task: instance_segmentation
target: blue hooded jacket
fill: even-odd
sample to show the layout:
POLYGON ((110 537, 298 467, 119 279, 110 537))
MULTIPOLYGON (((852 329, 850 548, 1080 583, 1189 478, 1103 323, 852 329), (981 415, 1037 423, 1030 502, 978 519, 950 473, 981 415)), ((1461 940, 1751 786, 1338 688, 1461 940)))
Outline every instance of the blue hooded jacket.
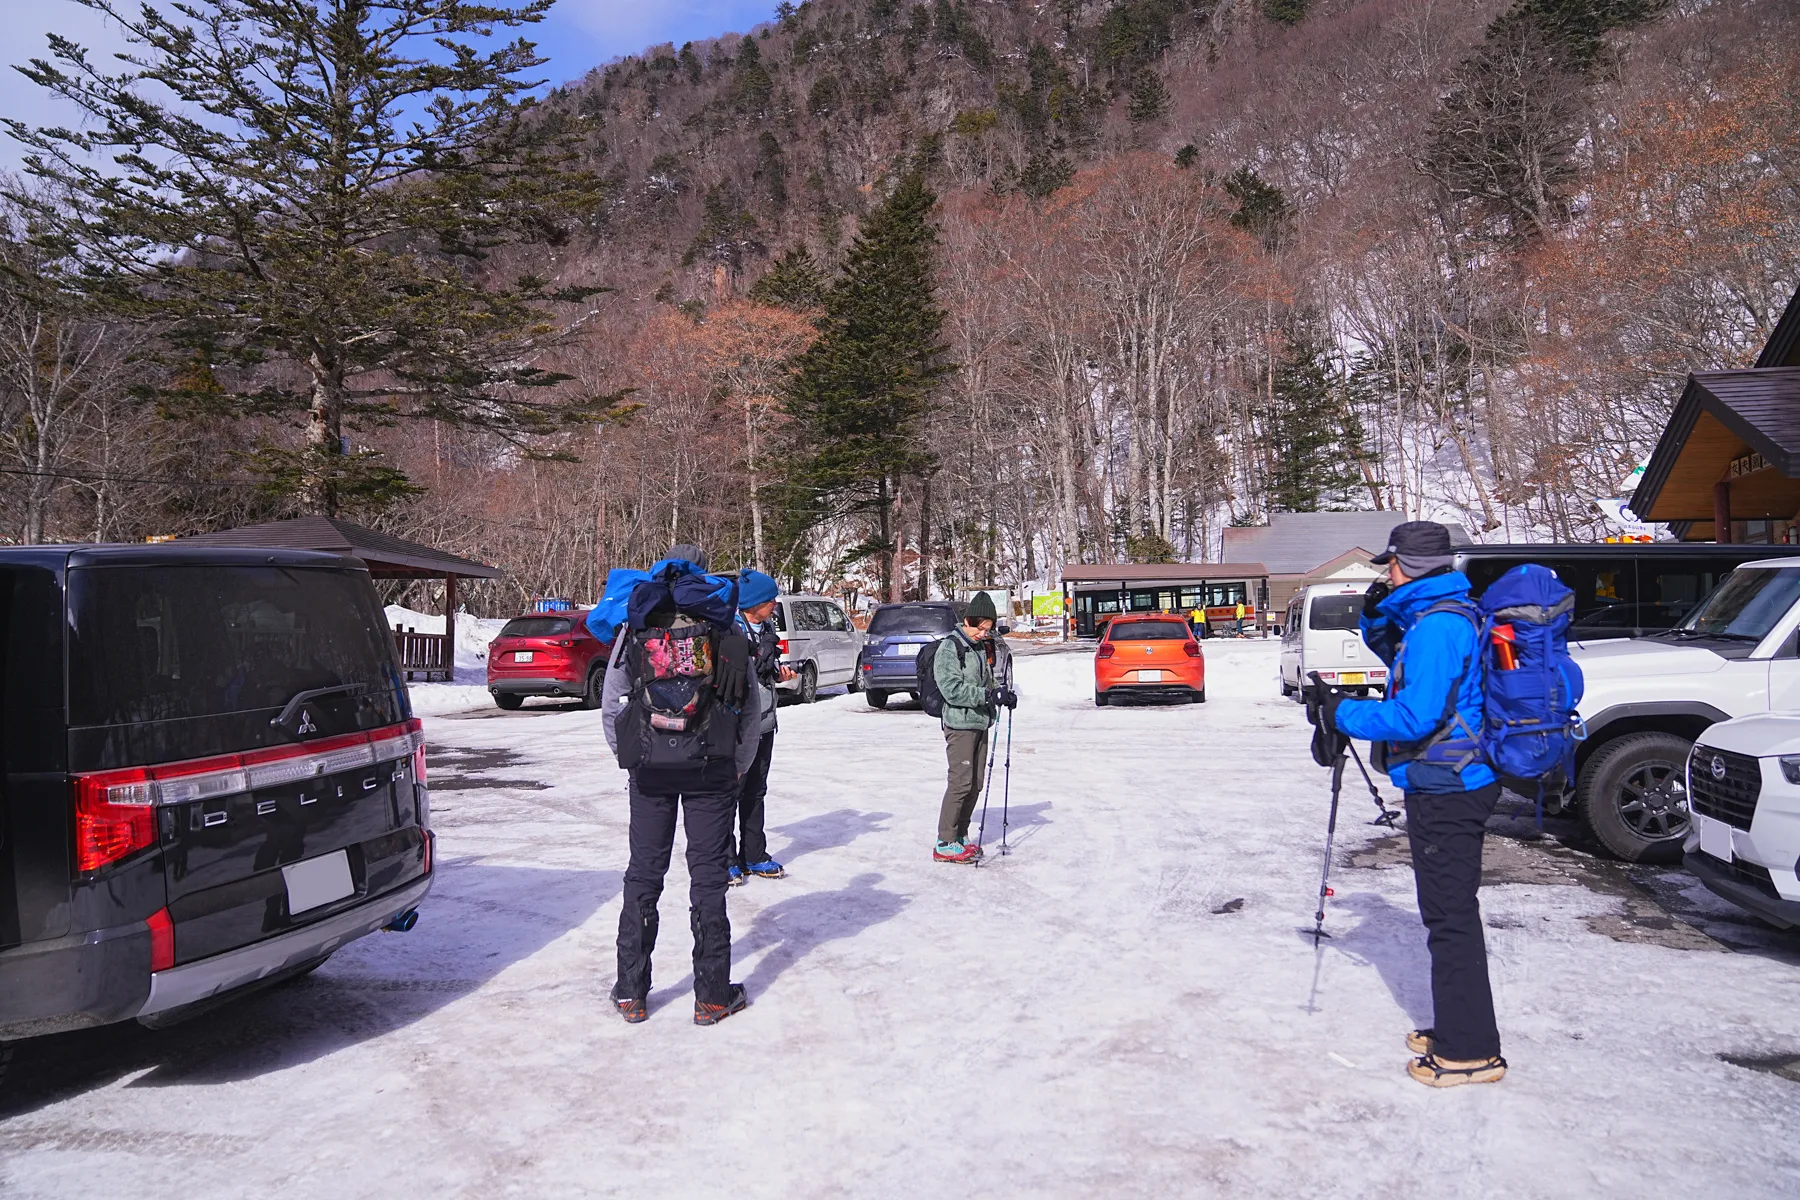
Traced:
MULTIPOLYGON (((1468 598, 1472 583, 1460 572, 1452 571, 1404 583, 1380 602, 1378 619, 1362 618, 1363 641, 1390 666, 1395 684, 1384 699, 1347 699, 1340 704, 1335 715, 1339 732, 1355 738, 1394 743, 1393 750, 1431 737, 1443 723, 1450 688, 1460 680, 1455 709, 1470 731, 1483 729, 1483 684, 1477 630, 1470 620, 1457 612, 1442 612, 1423 617, 1426 610, 1443 601, 1468 598)), ((1393 784, 1405 792, 1449 792, 1478 789, 1496 781, 1495 773, 1485 761, 1478 759, 1457 770, 1448 765, 1422 761, 1390 763, 1388 773, 1393 784)))

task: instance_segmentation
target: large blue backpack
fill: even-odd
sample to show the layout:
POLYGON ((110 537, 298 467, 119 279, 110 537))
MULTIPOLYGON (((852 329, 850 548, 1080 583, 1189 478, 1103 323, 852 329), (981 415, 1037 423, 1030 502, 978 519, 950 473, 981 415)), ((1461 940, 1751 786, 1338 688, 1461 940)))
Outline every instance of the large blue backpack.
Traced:
MULTIPOLYGON (((1483 721, 1478 740, 1480 755, 1508 784, 1537 784, 1540 797, 1550 775, 1560 767, 1566 781, 1572 782, 1574 750, 1587 733, 1576 710, 1585 688, 1582 673, 1567 651, 1567 631, 1572 619, 1575 595, 1548 567, 1526 563, 1508 571, 1492 583, 1474 604, 1462 599, 1442 602, 1426 610, 1456 612, 1470 620, 1477 632, 1477 654, 1468 669, 1482 671, 1483 721)), ((1462 685, 1460 679, 1450 690, 1451 712, 1462 685)))

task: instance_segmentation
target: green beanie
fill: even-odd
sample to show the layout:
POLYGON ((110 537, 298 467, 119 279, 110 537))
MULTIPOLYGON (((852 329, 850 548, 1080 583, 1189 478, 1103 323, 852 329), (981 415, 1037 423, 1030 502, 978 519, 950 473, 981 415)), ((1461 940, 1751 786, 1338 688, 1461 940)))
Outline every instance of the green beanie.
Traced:
POLYGON ((966 611, 965 620, 970 623, 986 620, 997 620, 997 612, 992 598, 986 591, 976 594, 970 602, 966 611))

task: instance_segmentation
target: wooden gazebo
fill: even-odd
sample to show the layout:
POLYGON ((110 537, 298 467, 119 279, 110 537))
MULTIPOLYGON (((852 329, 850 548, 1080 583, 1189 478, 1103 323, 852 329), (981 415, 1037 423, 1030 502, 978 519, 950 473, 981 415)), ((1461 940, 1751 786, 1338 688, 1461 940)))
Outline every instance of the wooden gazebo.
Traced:
POLYGON ((454 678, 455 617, 458 579, 495 579, 505 574, 500 569, 337 518, 309 516, 242 527, 180 539, 185 543, 270 549, 322 551, 355 557, 365 562, 373 579, 443 579, 445 583, 445 633, 438 635, 395 629, 394 634, 401 664, 409 680, 420 674, 425 680, 454 678))

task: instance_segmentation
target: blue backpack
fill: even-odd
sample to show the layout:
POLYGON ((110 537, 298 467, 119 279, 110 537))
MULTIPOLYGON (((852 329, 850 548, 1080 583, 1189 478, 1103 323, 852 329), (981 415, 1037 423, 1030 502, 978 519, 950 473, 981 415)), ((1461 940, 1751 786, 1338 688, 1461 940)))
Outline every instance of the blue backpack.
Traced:
MULTIPOLYGON (((1468 618, 1477 630, 1477 659, 1469 668, 1482 670, 1483 722, 1478 741, 1481 755, 1503 780, 1538 784, 1540 804, 1546 778, 1560 766, 1566 781, 1572 782, 1575 747, 1587 734, 1576 709, 1584 690, 1583 674, 1568 653, 1566 633, 1573 617, 1574 594, 1549 567, 1526 563, 1508 571, 1489 586, 1474 605, 1460 599, 1435 605, 1426 612, 1453 611, 1468 618)), ((1451 688, 1451 705, 1462 687, 1460 681, 1451 688)))

